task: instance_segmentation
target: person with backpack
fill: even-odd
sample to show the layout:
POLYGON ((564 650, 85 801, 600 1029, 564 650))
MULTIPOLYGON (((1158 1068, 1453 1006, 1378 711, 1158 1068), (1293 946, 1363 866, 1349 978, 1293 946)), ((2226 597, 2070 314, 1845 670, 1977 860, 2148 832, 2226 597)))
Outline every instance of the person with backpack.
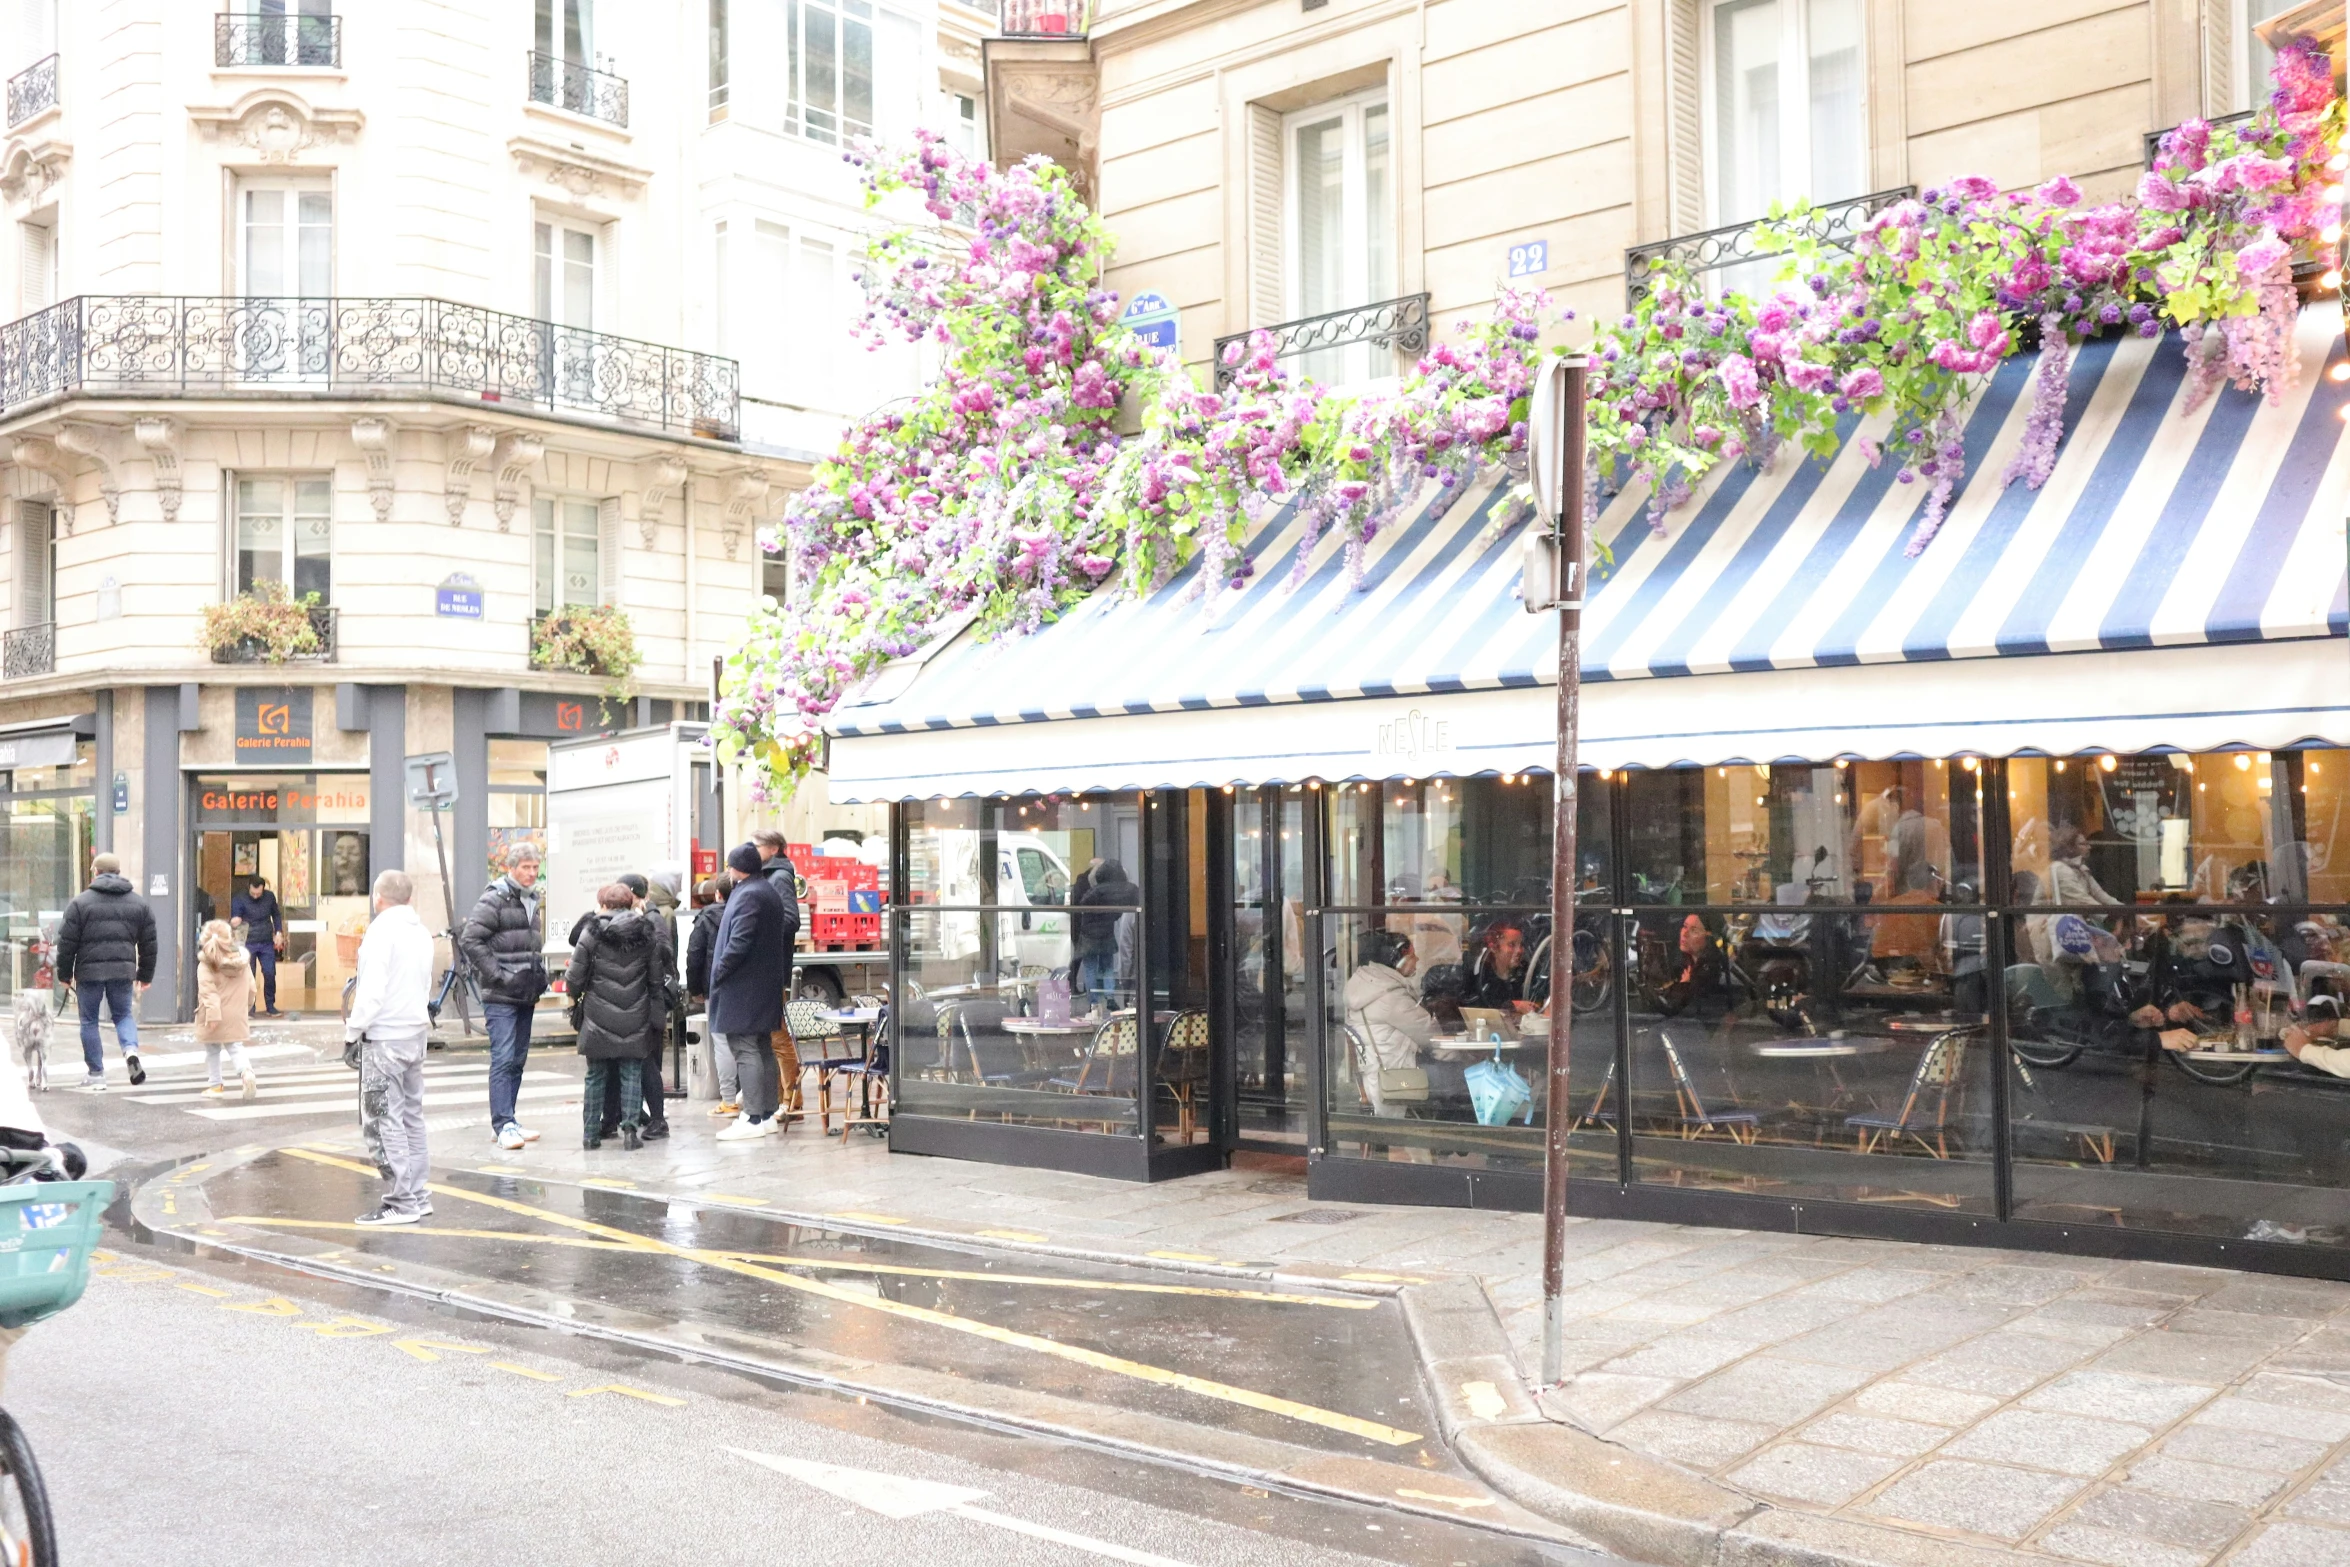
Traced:
POLYGON ((566 990, 579 1053, 588 1063, 582 1098, 583 1148, 600 1147, 607 1083, 617 1080, 621 1115, 617 1128, 625 1149, 642 1148, 642 1074, 649 1040, 657 1040, 668 1015, 664 966, 669 954, 654 920, 635 906, 635 893, 617 881, 599 890, 599 915, 583 930, 566 974, 566 990))
POLYGON ((111 1016, 133 1086, 144 1083, 146 1075, 140 1060, 134 1001, 153 981, 157 960, 157 926, 151 909, 122 873, 120 859, 110 852, 92 857, 92 880, 66 907, 57 939, 54 966, 58 984, 71 984, 77 992, 86 1075, 82 1087, 96 1093, 106 1087, 99 1018, 101 1000, 111 1016))
POLYGON ((514 845, 507 855, 507 872, 485 888, 455 941, 458 953, 474 975, 484 1002, 485 1022, 491 1041, 489 1096, 493 1136, 502 1150, 517 1151, 539 1134, 520 1127, 515 1116, 519 1086, 527 1060, 536 1005, 550 985, 544 959, 542 891, 537 885, 543 855, 536 844, 527 840, 514 845))

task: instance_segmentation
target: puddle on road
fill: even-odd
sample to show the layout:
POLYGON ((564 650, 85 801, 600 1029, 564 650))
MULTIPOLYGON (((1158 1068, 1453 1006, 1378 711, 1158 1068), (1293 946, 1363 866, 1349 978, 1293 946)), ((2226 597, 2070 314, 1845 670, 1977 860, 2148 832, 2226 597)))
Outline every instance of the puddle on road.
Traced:
POLYGON ((963 1378, 1228 1429, 1327 1451, 1450 1469, 1419 1396, 1414 1356, 1395 1300, 1274 1289, 1197 1274, 1072 1262, 802 1226, 740 1210, 472 1172, 437 1172, 437 1184, 696 1251, 740 1253, 751 1265, 814 1283, 829 1294, 695 1260, 626 1250, 550 1220, 437 1194, 434 1217, 413 1230, 342 1229, 379 1191, 373 1176, 274 1152, 206 1183, 213 1214, 313 1221, 336 1228, 284 1227, 389 1261, 402 1260, 709 1328, 729 1326, 842 1356, 912 1366, 963 1378), (1000 1329, 1118 1364, 1084 1364, 1044 1347, 1001 1340, 1000 1329), (1170 1384, 1151 1369, 1239 1391, 1238 1398, 1170 1384), (957 1318, 952 1325, 891 1313, 892 1305, 957 1318))

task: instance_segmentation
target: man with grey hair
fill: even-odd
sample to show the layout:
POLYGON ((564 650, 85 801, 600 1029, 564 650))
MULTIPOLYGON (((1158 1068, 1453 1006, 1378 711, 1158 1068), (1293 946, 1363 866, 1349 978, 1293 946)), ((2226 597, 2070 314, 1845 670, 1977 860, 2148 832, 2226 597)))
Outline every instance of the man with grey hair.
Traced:
POLYGON ((431 1213, 427 1184, 428 1162, 422 1100, 435 944, 412 907, 413 885, 407 873, 386 869, 374 880, 372 919, 358 954, 356 984, 345 1026, 346 1040, 358 1043, 364 1141, 386 1187, 379 1209, 359 1217, 357 1223, 370 1227, 414 1224, 431 1213))
POLYGON ((520 1083, 529 1052, 535 1007, 548 988, 541 892, 537 887, 542 855, 537 843, 525 839, 508 850, 505 873, 485 889, 454 943, 459 957, 473 972, 484 1001, 485 1021, 491 1040, 489 1091, 492 1136, 503 1150, 518 1151, 538 1135, 519 1126, 516 1111, 520 1083))

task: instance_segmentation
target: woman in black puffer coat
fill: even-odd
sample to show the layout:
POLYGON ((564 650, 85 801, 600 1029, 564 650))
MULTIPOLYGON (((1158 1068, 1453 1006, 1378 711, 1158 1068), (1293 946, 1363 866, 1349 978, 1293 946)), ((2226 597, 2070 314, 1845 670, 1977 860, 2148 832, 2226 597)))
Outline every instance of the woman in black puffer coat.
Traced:
POLYGON ((618 1074, 620 1103, 627 1118, 619 1125, 625 1149, 641 1148, 642 1069, 651 1045, 667 1018, 660 968, 662 948, 653 921, 633 908, 633 895, 624 884, 603 887, 597 898, 602 912, 581 931, 565 977, 571 1020, 578 1033, 578 1051, 589 1063, 583 1090, 583 1148, 600 1147, 599 1131, 608 1077, 618 1074))

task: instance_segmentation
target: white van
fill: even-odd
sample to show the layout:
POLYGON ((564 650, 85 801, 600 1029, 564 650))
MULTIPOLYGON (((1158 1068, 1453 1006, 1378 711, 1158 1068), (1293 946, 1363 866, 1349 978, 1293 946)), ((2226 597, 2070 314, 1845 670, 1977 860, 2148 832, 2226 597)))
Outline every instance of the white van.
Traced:
MULTIPOLYGON (((1069 903, 1072 875, 1063 854, 1038 832, 997 832, 996 902, 999 909, 996 945, 998 967, 1005 975, 1067 969, 1073 958, 1071 915, 1061 909, 1032 913, 1036 907, 1069 903)), ((984 902, 979 860, 981 834, 975 829, 949 829, 938 832, 940 854, 939 903, 950 908, 984 902)), ((968 912, 941 915, 940 958, 972 958, 980 954, 982 915, 968 912)))

